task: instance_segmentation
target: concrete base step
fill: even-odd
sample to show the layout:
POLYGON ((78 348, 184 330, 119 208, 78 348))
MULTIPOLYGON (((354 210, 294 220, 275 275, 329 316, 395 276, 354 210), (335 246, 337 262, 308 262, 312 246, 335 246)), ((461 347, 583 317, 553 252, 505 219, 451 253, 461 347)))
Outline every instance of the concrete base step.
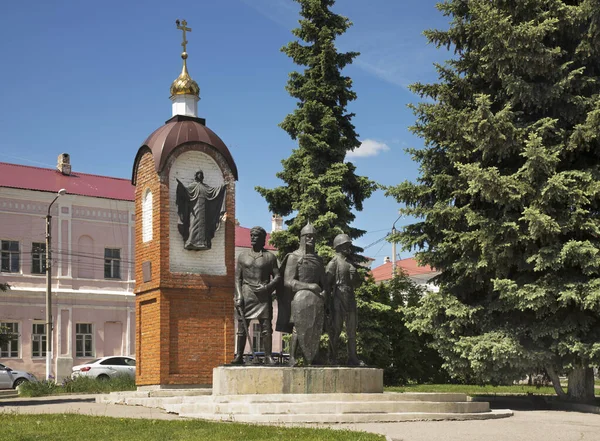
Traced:
POLYGON ((317 414, 321 415, 330 414, 351 414, 358 413, 362 414, 401 413, 472 413, 490 412, 488 403, 462 402, 389 401, 332 401, 310 402, 263 402, 259 403, 229 402, 214 402, 207 400, 202 402, 188 403, 165 403, 165 410, 182 415, 207 414, 245 415, 264 415, 317 414))
POLYGON ((509 410, 496 410, 484 413, 420 413, 416 412, 388 413, 361 413, 339 414, 295 414, 291 415, 279 414, 275 415, 269 414, 255 415, 241 414, 233 415, 206 413, 208 414, 180 414, 180 416, 191 418, 220 421, 251 423, 277 424, 290 423, 317 423, 330 424, 353 423, 384 423, 388 422, 454 420, 478 420, 503 418, 512 416, 513 412, 509 410))
POLYGON ((212 390, 209 388, 197 388, 193 389, 163 389, 140 391, 113 392, 108 394, 102 394, 98 396, 96 401, 99 403, 136 405, 150 407, 162 408, 164 403, 170 404, 183 402, 184 398, 192 397, 211 396, 212 390))
MULTIPOLYGON (((211 396, 212 401, 217 402, 258 403, 290 402, 295 403, 333 401, 366 401, 370 402, 383 401, 408 401, 412 402, 416 401, 435 402, 465 402, 469 401, 467 395, 462 393, 405 393, 386 392, 382 393, 349 393, 327 394, 279 394, 231 395, 211 396)), ((192 402, 195 400, 185 400, 192 402)))
POLYGON ((332 423, 387 422, 421 420, 455 420, 500 418, 513 415, 510 410, 491 411, 487 402, 470 401, 465 394, 408 393, 318 394, 205 395, 153 396, 147 391, 143 391, 114 393, 98 397, 97 402, 123 404, 159 408, 185 417, 212 420, 263 423, 332 423))

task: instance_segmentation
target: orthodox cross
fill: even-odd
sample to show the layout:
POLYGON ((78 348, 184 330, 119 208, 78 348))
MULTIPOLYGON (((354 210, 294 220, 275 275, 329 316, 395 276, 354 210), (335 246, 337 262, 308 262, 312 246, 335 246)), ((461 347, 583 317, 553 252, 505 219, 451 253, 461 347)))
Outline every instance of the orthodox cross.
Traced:
POLYGON ((186 31, 191 32, 192 30, 193 29, 187 27, 187 21, 185 20, 179 21, 181 20, 176 20, 177 29, 182 30, 183 34, 183 40, 181 44, 183 48, 183 52, 186 52, 186 46, 188 42, 186 39, 186 31))

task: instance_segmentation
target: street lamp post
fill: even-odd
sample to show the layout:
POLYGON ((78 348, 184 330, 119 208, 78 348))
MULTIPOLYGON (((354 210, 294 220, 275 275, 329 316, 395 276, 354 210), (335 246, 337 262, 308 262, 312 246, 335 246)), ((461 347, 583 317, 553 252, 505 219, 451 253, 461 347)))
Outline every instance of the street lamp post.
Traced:
MULTIPOLYGON (((393 238, 392 245, 392 278, 396 277, 396 242, 393 238)), ((392 227, 391 234, 394 235, 398 232, 397 231, 395 227, 396 222, 403 216, 401 214, 394 222, 392 227)))
POLYGON ((66 189, 60 189, 57 194, 48 207, 48 210, 46 218, 46 295, 46 381, 51 379, 52 370, 51 367, 53 358, 52 345, 53 326, 52 322, 51 297, 51 274, 52 270, 51 259, 51 221, 52 217, 50 214, 51 208, 58 198, 66 193, 66 189))

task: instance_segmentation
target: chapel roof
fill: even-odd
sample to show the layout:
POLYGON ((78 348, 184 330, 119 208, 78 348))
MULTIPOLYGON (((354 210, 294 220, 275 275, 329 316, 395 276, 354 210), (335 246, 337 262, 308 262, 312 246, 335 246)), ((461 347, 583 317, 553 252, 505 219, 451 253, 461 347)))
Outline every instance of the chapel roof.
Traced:
POLYGON ((162 126, 153 132, 144 142, 138 151, 134 163, 131 182, 135 185, 136 181, 136 175, 138 163, 145 149, 150 149, 154 160, 155 170, 158 174, 163 169, 170 154, 178 147, 188 143, 196 143, 198 142, 210 145, 218 151, 225 159, 230 168, 235 179, 238 180, 238 174, 237 167, 229 150, 221 138, 210 129, 204 125, 204 120, 200 118, 180 115, 176 115, 170 119, 162 126))

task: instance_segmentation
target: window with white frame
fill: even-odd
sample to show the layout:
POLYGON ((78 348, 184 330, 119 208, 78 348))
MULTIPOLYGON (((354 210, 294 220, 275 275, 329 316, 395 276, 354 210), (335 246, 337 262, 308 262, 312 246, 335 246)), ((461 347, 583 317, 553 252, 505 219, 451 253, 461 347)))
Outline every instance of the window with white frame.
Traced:
POLYGON ((18 241, 2 240, 0 242, 0 251, 1 261, 0 270, 3 272, 20 272, 20 249, 18 241))
POLYGON ((44 274, 46 271, 46 243, 32 243, 32 265, 31 270, 32 274, 44 274))
POLYGON ((252 327, 252 341, 253 351, 256 352, 264 352, 264 342, 261 333, 261 328, 259 323, 254 323, 252 327))
POLYGON ((0 346, 0 358, 19 358, 19 322, 0 322, 0 332, 8 334, 8 341, 4 345, 0 346))
POLYGON ((34 323, 32 329, 32 357, 45 357, 47 348, 46 341, 46 329, 45 324, 41 323, 34 323))
POLYGON ((151 240, 153 235, 152 224, 153 218, 152 207, 153 209, 152 203, 153 199, 152 192, 148 189, 145 194, 142 205, 142 236, 143 242, 147 242, 151 240))
POLYGON ((120 261, 121 263, 120 254, 120 249, 105 248, 104 270, 104 274, 105 278, 112 279, 121 279, 120 270, 120 261))
POLYGON ((76 323, 76 357, 94 357, 93 342, 93 328, 92 324, 88 323, 76 323))

